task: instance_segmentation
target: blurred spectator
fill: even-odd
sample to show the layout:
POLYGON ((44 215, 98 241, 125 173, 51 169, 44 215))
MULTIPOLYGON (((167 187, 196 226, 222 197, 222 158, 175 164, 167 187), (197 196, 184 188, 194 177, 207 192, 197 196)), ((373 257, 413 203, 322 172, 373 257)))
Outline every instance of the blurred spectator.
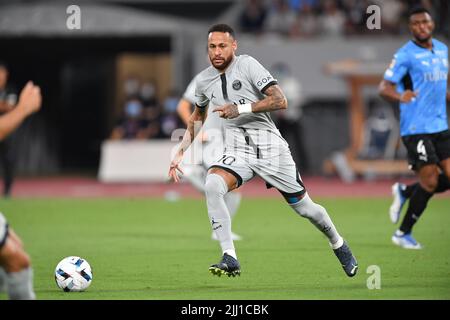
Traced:
POLYGON ((124 91, 126 99, 127 100, 135 98, 138 98, 139 94, 140 86, 140 81, 137 77, 133 76, 128 76, 124 83, 124 91))
POLYGON ((266 18, 264 26, 264 31, 272 33, 277 33, 281 35, 288 35, 290 31, 291 25, 295 22, 296 18, 295 11, 291 10, 288 4, 287 0, 272 0, 271 7, 266 18))
MULTIPOLYGON (((14 172, 16 152, 14 141, 14 134, 0 142, 0 158, 3 171, 3 185, 4 183, 3 194, 5 198, 10 196, 14 178, 14 172)), ((8 79, 9 73, 7 63, 0 61, 0 116, 12 110, 16 105, 18 96, 13 87, 8 84, 8 79)))
POLYGON ((346 21, 345 30, 346 34, 358 34, 370 32, 368 28, 367 30, 366 23, 367 15, 366 11, 369 5, 368 1, 364 0, 343 0, 342 4, 346 15, 346 21))
POLYGON ((143 107, 143 118, 147 120, 150 132, 150 138, 154 138, 159 137, 160 133, 161 111, 161 107, 158 100, 156 96, 156 90, 155 85, 151 82, 145 82, 141 85, 140 92, 140 99, 142 103, 143 107))
POLYGON ((322 0, 247 0, 245 8, 240 17, 241 31, 256 33, 267 32, 273 34, 286 35, 287 32, 292 38, 304 38, 325 35, 351 35, 358 34, 371 35, 409 33, 407 21, 407 12, 413 7, 419 5, 428 9, 434 17, 436 24, 436 32, 450 37, 450 5, 448 0, 322 0), (370 30, 366 27, 366 22, 369 15, 366 11, 369 5, 378 5, 381 9, 382 31, 370 30), (270 4, 268 10, 264 7, 266 3, 270 4))
POLYGON ((247 0, 245 8, 240 17, 240 28, 242 32, 249 32, 258 33, 262 32, 267 13, 267 11, 263 3, 263 1, 259 0, 247 0))
POLYGON ((297 12, 303 10, 305 6, 309 7, 313 9, 319 6, 320 2, 320 0, 289 0, 289 5, 292 10, 297 12))
POLYGON ((400 33, 400 27, 402 23, 401 18, 404 11, 405 13, 405 7, 403 3, 399 0, 394 0, 386 1, 378 0, 373 2, 381 8, 381 23, 383 32, 388 32, 394 34, 400 33))
POLYGON ((178 115, 177 110, 178 103, 180 98, 176 91, 172 90, 170 94, 166 97, 163 103, 163 112, 161 122, 161 130, 164 137, 171 137, 173 131, 178 128, 182 127, 181 121, 178 115))
POLYGON ((344 34, 345 26, 346 19, 343 13, 337 6, 336 2, 333 0, 325 0, 323 4, 323 13, 320 17, 319 22, 320 20, 320 26, 321 34, 327 35, 331 35, 336 36, 344 34))
POLYGON ((293 75, 288 65, 283 62, 275 63, 271 68, 271 72, 275 78, 276 78, 286 97, 288 102, 288 108, 285 110, 279 110, 272 113, 275 121, 280 132, 287 141, 291 148, 293 158, 301 172, 307 172, 308 164, 303 139, 303 132, 301 120, 303 103, 302 92, 302 86, 298 78, 293 75))
POLYGON ((290 29, 290 34, 291 38, 308 38, 317 35, 319 26, 317 17, 315 14, 311 5, 304 5, 300 10, 297 15, 290 29))
POLYGON ((151 127, 149 121, 143 117, 143 107, 141 102, 137 99, 131 99, 125 103, 123 115, 113 130, 110 138, 114 140, 125 139, 146 139, 150 138, 154 136, 159 132, 155 130, 155 128, 151 127))
POLYGON ((144 107, 154 107, 158 105, 157 99, 156 96, 156 90, 154 84, 151 82, 143 82, 140 88, 139 95, 139 96, 141 100, 144 107))

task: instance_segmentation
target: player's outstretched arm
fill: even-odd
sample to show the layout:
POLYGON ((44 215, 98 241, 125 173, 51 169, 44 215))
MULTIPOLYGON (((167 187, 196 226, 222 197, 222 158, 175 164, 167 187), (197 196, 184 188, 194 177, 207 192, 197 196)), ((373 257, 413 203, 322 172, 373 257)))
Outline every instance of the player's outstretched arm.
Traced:
POLYGON ((19 101, 16 107, 11 111, 1 117, 0 118, 0 140, 2 140, 17 128, 23 121, 26 118, 31 114, 39 110, 41 106, 42 97, 41 96, 40 88, 37 86, 35 86, 30 80, 22 90, 20 94, 19 101))
POLYGON ((175 182, 180 181, 177 172, 179 170, 183 175, 183 172, 179 166, 179 165, 183 158, 183 156, 186 151, 190 146, 194 140, 196 136, 200 130, 206 118, 207 111, 207 107, 202 108, 196 107, 194 111, 190 117, 187 125, 187 129, 185 133, 179 149, 178 150, 170 164, 169 172, 168 177, 175 182))
POLYGON ((179 116, 185 125, 187 126, 191 115, 191 102, 183 98, 181 98, 177 106, 177 112, 179 116))
POLYGON ((406 90, 401 94, 396 91, 396 89, 395 84, 383 79, 380 83, 378 89, 380 96, 389 101, 407 103, 411 102, 418 94, 417 92, 414 92, 410 90, 406 90))
POLYGON ((219 112, 219 116, 226 119, 232 119, 237 117, 243 113, 252 113, 267 112, 274 111, 282 109, 287 109, 287 100, 284 94, 281 89, 278 85, 272 85, 266 89, 264 93, 267 97, 257 102, 240 105, 228 104, 214 109, 213 112, 219 112))

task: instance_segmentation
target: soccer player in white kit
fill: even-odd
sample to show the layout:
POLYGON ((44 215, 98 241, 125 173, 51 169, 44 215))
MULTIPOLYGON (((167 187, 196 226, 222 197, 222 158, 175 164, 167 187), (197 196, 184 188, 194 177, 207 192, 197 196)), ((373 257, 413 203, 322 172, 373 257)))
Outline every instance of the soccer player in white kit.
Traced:
POLYGON ((218 24, 211 27, 208 32, 208 55, 212 65, 200 73, 196 81, 196 107, 190 118, 188 128, 179 149, 170 165, 169 175, 175 182, 179 182, 178 171, 183 172, 180 166, 183 156, 198 132, 194 128, 197 121, 205 122, 208 105, 224 119, 225 137, 225 150, 223 156, 210 167, 205 185, 208 213, 212 228, 218 236, 223 255, 220 262, 210 266, 209 271, 214 275, 237 276, 241 271, 231 234, 231 219, 224 200, 226 194, 258 175, 265 180, 267 185, 277 188, 295 212, 311 221, 314 226, 324 234, 347 275, 352 278, 357 273, 358 265, 347 243, 338 233, 326 210, 321 206, 313 202, 307 193, 292 157, 287 142, 283 139, 268 112, 287 108, 287 101, 277 82, 257 60, 247 55, 236 56, 237 43, 233 29, 226 24, 218 24))
MULTIPOLYGON (((217 113, 212 113, 212 108, 209 108, 207 117, 202 129, 202 134, 199 134, 196 138, 202 146, 196 150, 200 152, 201 157, 193 157, 189 159, 184 158, 183 165, 184 178, 201 193, 205 194, 205 181, 209 167, 223 154, 224 144, 223 119, 221 119, 217 113)), ((197 77, 194 77, 187 87, 177 106, 177 111, 181 119, 187 126, 195 103, 195 85, 197 77)), ((229 212, 231 221, 237 213, 241 200, 242 196, 238 189, 228 193, 224 196, 224 200, 229 212)), ((231 234, 232 240, 240 240, 243 238, 237 234, 233 232, 231 234)), ((211 237, 214 240, 219 240, 216 232, 213 229, 211 237)))

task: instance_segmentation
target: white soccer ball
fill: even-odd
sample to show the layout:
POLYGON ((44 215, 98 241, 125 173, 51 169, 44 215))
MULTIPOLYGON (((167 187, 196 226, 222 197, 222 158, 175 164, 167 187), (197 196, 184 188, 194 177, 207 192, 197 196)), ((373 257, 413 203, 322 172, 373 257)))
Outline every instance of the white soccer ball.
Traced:
POLYGON ((66 292, 74 292, 83 291, 87 289, 90 285, 93 279, 93 275, 91 267, 87 261, 77 256, 69 256, 60 261, 56 267, 55 272, 55 279, 57 286, 61 289, 66 292))

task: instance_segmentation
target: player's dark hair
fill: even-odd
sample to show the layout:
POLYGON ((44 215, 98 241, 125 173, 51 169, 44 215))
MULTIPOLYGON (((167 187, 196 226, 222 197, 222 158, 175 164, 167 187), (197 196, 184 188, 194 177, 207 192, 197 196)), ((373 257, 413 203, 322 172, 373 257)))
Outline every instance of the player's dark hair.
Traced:
POLYGON ((220 32, 227 33, 227 32, 235 39, 236 39, 234 30, 233 29, 233 28, 226 24, 214 24, 208 31, 208 35, 212 32, 220 32))
POLYGON ((431 14, 429 10, 424 7, 420 6, 416 6, 412 8, 411 8, 408 13, 408 18, 409 18, 413 15, 422 13, 426 13, 430 15, 431 17, 431 14))

